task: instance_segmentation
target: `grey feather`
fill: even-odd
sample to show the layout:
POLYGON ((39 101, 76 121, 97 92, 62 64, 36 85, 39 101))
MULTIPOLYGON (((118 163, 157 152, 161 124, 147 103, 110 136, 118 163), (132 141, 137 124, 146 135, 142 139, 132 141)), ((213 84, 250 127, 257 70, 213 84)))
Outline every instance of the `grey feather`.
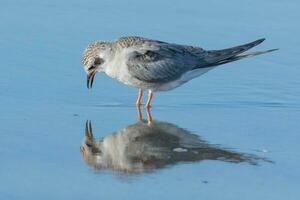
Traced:
POLYGON ((117 42, 123 47, 136 47, 134 52, 129 57, 126 64, 131 75, 140 80, 145 82, 156 83, 166 83, 177 79, 187 72, 196 69, 213 67, 252 56, 253 56, 277 50, 275 49, 265 51, 242 54, 244 52, 256 46, 264 41, 266 39, 261 39, 242 45, 230 48, 219 50, 213 50, 207 51, 199 47, 174 44, 138 37, 130 37, 126 38, 122 38, 117 42))
POLYGON ((206 58, 204 59, 210 64, 215 64, 221 62, 219 61, 227 60, 230 58, 240 54, 256 46, 264 41, 265 40, 264 38, 246 44, 230 48, 219 50, 215 50, 207 51, 208 53, 206 58))
POLYGON ((213 63, 210 65, 207 66, 209 67, 217 66, 221 65, 231 62, 246 58, 259 55, 267 53, 278 50, 280 49, 269 49, 271 50, 262 51, 250 52, 241 54, 225 59, 218 62, 213 63))
MULTIPOLYGON (((207 52, 200 48, 183 45, 171 44, 153 40, 149 40, 142 38, 138 38, 138 41, 133 42, 131 37, 127 44, 132 44, 137 46, 133 52, 132 52, 127 61, 128 70, 132 76, 142 81, 160 83, 164 83, 172 81, 177 79, 183 74, 199 65, 205 56, 207 52)), ((122 39, 122 45, 126 46, 124 39, 122 39)))

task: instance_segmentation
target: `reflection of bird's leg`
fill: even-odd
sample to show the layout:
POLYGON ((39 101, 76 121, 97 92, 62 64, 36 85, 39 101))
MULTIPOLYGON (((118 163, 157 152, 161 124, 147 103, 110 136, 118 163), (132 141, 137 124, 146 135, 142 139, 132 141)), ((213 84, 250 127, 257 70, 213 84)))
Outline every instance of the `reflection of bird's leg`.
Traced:
POLYGON ((145 108, 149 109, 153 95, 153 94, 152 90, 148 90, 148 97, 147 102, 145 106, 145 108))
POLYGON ((138 120, 141 121, 142 121, 142 114, 141 110, 140 105, 135 106, 137 107, 138 116, 138 120))
POLYGON ((140 106, 141 102, 141 100, 143 93, 142 88, 139 88, 137 101, 136 102, 136 106, 140 106))
POLYGON ((146 109, 147 117, 148 125, 151 125, 152 121, 152 116, 150 110, 149 106, 148 108, 147 106, 146 109))

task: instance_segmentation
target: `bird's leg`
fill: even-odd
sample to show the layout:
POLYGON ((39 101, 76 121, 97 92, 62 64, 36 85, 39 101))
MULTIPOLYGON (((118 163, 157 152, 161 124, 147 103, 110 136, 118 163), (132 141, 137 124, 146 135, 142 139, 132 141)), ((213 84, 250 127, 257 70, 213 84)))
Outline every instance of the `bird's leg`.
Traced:
POLYGON ((139 88, 137 101, 136 102, 136 106, 140 106, 141 102, 141 100, 143 93, 142 88, 139 88))
POLYGON ((152 90, 148 90, 148 97, 147 102, 145 106, 146 109, 149 109, 150 107, 151 102, 153 95, 153 94, 152 90))
POLYGON ((152 121, 152 116, 150 111, 150 107, 146 107, 147 119, 148 125, 151 125, 152 121))
POLYGON ((138 116, 138 120, 141 121, 142 121, 142 114, 141 110, 140 105, 135 106, 137 107, 138 116))

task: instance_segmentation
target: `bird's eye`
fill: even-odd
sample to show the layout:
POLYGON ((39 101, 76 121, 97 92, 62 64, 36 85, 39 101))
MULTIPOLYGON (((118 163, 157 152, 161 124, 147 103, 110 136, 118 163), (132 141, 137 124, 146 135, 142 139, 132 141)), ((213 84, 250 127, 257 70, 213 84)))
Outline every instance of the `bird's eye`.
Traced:
POLYGON ((96 57, 94 61, 94 65, 99 65, 103 63, 105 61, 99 57, 96 57))
POLYGON ((86 146, 90 148, 92 147, 92 144, 88 143, 86 143, 86 146))
POLYGON ((88 68, 89 71, 94 69, 97 68, 93 65, 88 68))

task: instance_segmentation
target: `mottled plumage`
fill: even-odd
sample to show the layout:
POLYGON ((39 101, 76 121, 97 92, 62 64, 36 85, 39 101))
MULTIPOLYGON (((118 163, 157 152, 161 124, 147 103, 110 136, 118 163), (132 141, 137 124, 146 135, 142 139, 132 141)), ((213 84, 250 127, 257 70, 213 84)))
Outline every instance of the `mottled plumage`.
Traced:
POLYGON ((97 57, 98 52, 102 51, 101 50, 101 49, 105 49, 107 44, 109 43, 102 41, 97 41, 92 43, 84 50, 82 62, 82 64, 85 66, 89 64, 89 60, 94 59, 97 57))
POLYGON ((218 145, 214 145, 207 142, 200 137, 183 128, 178 127, 177 125, 166 122, 154 121, 150 126, 143 121, 141 121, 106 135, 103 139, 99 140, 95 139, 92 132, 91 123, 87 121, 85 136, 80 147, 82 158, 86 163, 96 169, 107 169, 131 173, 138 173, 161 168, 183 162, 198 162, 206 160, 215 160, 234 163, 241 163, 243 162, 255 165, 260 161, 267 161, 269 160, 252 155, 229 150, 218 145))
POLYGON ((125 84, 142 89, 147 89, 151 91, 158 91, 171 90, 219 65, 238 60, 243 58, 274 51, 275 49, 264 51, 243 54, 244 52, 264 41, 264 39, 257 40, 253 42, 243 45, 221 50, 205 50, 199 47, 185 45, 181 45, 154 40, 138 37, 124 37, 115 41, 109 42, 105 42, 101 41, 90 44, 83 53, 83 62, 84 68, 88 75, 88 87, 91 87, 96 72, 104 72, 109 76, 118 80, 125 84))

